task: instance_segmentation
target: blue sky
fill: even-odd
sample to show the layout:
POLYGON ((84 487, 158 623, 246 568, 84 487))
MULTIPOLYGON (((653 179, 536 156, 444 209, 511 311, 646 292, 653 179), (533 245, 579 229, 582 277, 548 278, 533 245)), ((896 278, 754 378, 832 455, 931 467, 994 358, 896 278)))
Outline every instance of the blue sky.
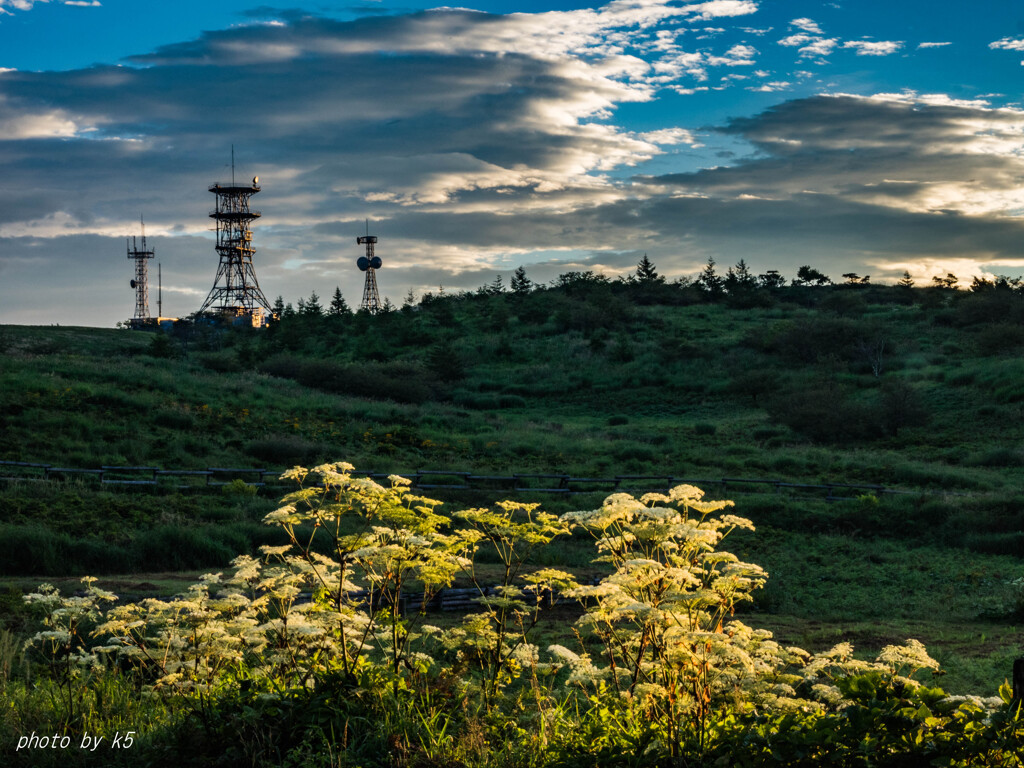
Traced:
POLYGON ((574 268, 624 275, 645 252, 669 276, 694 274, 710 256, 724 268, 743 257, 756 273, 775 268, 791 278, 803 263, 834 275, 854 271, 881 283, 909 271, 923 281, 948 270, 962 276, 1024 273, 1024 94, 1024 7, 1018 2, 820 2, 615 0, 606 4, 484 2, 456 10, 412 2, 299 3, 280 7, 233 0, 160 2, 0 0, 0 323, 112 325, 135 307, 123 238, 138 233, 140 215, 163 268, 165 314, 182 316, 199 308, 216 274, 207 186, 227 175, 232 144, 241 176, 260 175, 263 191, 252 202, 264 215, 254 226, 256 272, 266 295, 291 300, 340 287, 353 305, 361 293, 355 238, 369 217, 385 265, 379 276, 381 290, 398 303, 407 291, 474 288, 522 264, 537 282, 574 268))

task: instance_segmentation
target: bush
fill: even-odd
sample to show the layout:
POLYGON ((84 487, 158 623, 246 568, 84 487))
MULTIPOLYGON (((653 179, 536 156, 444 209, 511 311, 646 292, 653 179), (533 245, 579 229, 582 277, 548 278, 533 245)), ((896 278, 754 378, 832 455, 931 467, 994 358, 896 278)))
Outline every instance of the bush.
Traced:
POLYGON ((344 364, 326 360, 312 360, 284 355, 279 355, 269 359, 260 366, 259 371, 275 376, 292 379, 306 386, 328 392, 353 396, 417 404, 443 397, 444 390, 440 379, 425 369, 409 363, 384 363, 344 364))
POLYGON ((298 435, 277 433, 264 438, 249 442, 244 449, 247 454, 273 466, 285 466, 310 463, 323 455, 325 448, 321 444, 298 435))
POLYGON ((203 529, 166 525, 162 525, 138 534, 133 542, 132 554, 149 569, 185 570, 197 568, 226 566, 239 552, 221 542, 211 539, 203 529))
POLYGON ((848 389, 831 383, 817 383, 806 389, 792 389, 787 393, 771 399, 766 406, 773 420, 817 442, 826 443, 871 439, 880 436, 880 415, 878 409, 869 403, 856 399, 848 389))

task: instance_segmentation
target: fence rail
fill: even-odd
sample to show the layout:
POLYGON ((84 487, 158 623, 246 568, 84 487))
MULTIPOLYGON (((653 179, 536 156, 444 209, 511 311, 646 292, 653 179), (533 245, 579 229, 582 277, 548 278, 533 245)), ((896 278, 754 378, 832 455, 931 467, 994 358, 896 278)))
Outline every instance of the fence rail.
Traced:
MULTIPOLYGON (((928 495, 929 491, 911 491, 891 488, 881 484, 821 483, 800 483, 777 479, 724 477, 720 478, 699 478, 670 475, 619 475, 604 478, 576 477, 567 474, 519 473, 504 475, 484 475, 458 470, 417 470, 409 472, 357 472, 353 474, 377 480, 386 480, 390 475, 397 474, 410 479, 414 488, 425 491, 500 491, 505 493, 570 495, 583 493, 640 492, 665 491, 677 485, 688 484, 703 488, 714 487, 724 493, 763 493, 766 487, 777 493, 809 494, 827 501, 848 500, 859 494, 928 495)), ((66 480, 77 476, 100 486, 121 487, 188 489, 198 490, 219 488, 240 480, 247 486, 258 488, 288 487, 276 481, 283 469, 210 467, 203 469, 166 469, 150 466, 120 466, 104 465, 98 468, 71 468, 42 463, 0 461, 0 481, 66 480)))

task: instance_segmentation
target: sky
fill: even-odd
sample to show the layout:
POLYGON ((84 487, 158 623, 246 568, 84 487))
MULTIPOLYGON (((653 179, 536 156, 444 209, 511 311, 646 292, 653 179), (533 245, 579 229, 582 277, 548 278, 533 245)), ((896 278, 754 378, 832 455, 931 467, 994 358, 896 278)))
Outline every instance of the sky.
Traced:
MULTIPOLYGON (((742 258, 756 275, 774 268, 791 279, 805 263, 834 277, 852 271, 875 282, 895 281, 907 270, 922 284, 950 271, 959 276, 1024 275, 1024 3, 1006 0, 970 4, 940 0, 707 0, 615 0, 605 3, 489 0, 458 8, 388 0, 295 2, 281 7, 231 0, 0 0, 0 324, 111 326, 132 316, 135 300, 125 238, 145 233, 162 271, 163 315, 184 316, 199 309, 216 275, 210 184, 231 179, 232 147, 237 179, 261 178, 253 230, 255 272, 267 299, 329 298, 337 285, 354 308, 362 297, 359 234, 376 234, 380 291, 398 305, 408 293, 472 290, 521 266, 539 284, 572 270, 594 270, 613 278, 630 273, 645 252, 667 278, 693 276, 712 258, 722 271, 742 258)), ((150 310, 156 315, 156 279, 151 279, 150 310)))

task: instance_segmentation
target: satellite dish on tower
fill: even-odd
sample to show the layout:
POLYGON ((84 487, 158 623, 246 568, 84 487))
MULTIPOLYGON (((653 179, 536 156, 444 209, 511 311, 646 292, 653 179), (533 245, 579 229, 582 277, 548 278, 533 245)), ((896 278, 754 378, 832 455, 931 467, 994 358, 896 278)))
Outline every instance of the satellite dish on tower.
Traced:
POLYGON ((138 284, 136 280, 132 279, 131 281, 130 279, 130 285, 133 289, 137 288, 138 284))
POLYGON ((382 267, 382 260, 374 254, 374 247, 378 240, 377 236, 369 235, 368 219, 367 221, 366 235, 357 237, 357 244, 365 245, 366 249, 365 255, 357 259, 357 265, 360 270, 366 273, 366 277, 360 311, 367 311, 374 314, 382 310, 377 286, 375 272, 382 267))
POLYGON ((254 176, 253 179, 253 185, 257 185, 259 181, 259 177, 258 176, 254 176))

